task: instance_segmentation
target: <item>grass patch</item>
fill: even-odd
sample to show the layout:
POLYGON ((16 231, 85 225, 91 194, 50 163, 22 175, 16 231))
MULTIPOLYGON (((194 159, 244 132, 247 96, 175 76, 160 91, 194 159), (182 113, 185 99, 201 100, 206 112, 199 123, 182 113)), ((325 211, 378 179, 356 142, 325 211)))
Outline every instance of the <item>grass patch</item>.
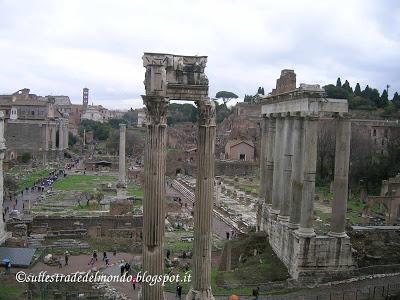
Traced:
POLYGON ((22 288, 15 286, 11 286, 7 285, 3 282, 0 282, 0 300, 19 299, 23 299, 24 288, 23 290, 22 288))
POLYGON ((128 196, 132 196, 143 197, 143 192, 141 188, 137 185, 133 183, 129 183, 127 188, 128 196))
POLYGON ((100 210, 102 206, 97 203, 89 203, 89 205, 82 205, 80 206, 78 205, 72 208, 75 210, 78 211, 93 211, 100 210))
POLYGON ((49 174, 55 169, 40 169, 42 170, 37 170, 29 174, 18 176, 18 182, 19 190, 22 190, 33 186, 35 182, 42 178, 49 176, 49 174))
POLYGON ((106 175, 102 176, 90 175, 70 175, 55 182, 53 186, 53 190, 69 191, 92 192, 96 189, 101 189, 101 184, 114 183, 118 179, 114 176, 110 176, 106 175))

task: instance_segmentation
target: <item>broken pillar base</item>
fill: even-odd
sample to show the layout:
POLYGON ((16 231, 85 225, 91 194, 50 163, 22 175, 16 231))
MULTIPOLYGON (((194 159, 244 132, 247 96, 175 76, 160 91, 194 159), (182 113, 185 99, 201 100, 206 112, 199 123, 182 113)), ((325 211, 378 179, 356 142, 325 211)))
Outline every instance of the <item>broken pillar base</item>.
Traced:
POLYGON ((214 296, 212 294, 211 288, 210 288, 206 290, 199 291, 192 288, 191 288, 188 293, 186 297, 186 300, 215 300, 214 296))
POLYGON ((118 184, 117 186, 117 199, 126 199, 127 195, 127 191, 126 187, 118 187, 118 184))
POLYGON ((348 238, 348 235, 344 232, 340 233, 332 232, 330 231, 328 234, 328 236, 339 238, 348 238))

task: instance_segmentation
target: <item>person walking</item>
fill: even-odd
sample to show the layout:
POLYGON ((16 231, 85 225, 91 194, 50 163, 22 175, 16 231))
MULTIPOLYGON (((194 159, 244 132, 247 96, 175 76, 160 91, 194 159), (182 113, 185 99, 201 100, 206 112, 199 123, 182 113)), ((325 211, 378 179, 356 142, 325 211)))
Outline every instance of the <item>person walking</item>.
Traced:
POLYGON ((69 265, 68 264, 69 258, 69 253, 67 250, 65 253, 65 266, 69 265))
POLYGON ((253 300, 258 300, 259 298, 258 299, 259 295, 259 287, 258 287, 254 289, 253 288, 252 296, 254 297, 253 300))
POLYGON ((107 254, 104 250, 103 255, 103 260, 104 262, 107 257, 107 254))
POLYGON ((180 283, 178 283, 176 289, 176 295, 178 299, 181 299, 182 293, 182 285, 181 287, 180 283))

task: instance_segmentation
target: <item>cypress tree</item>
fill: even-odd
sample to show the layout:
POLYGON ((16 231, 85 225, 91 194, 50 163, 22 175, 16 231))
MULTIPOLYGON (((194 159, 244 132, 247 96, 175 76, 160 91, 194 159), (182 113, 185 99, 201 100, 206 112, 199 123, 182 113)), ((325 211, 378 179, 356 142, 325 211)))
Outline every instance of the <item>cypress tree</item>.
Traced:
POLYGON ((338 87, 342 87, 341 81, 340 77, 338 77, 336 85, 338 87))
POLYGON ((361 90, 360 85, 361 84, 357 83, 354 91, 355 96, 361 96, 362 94, 361 90))

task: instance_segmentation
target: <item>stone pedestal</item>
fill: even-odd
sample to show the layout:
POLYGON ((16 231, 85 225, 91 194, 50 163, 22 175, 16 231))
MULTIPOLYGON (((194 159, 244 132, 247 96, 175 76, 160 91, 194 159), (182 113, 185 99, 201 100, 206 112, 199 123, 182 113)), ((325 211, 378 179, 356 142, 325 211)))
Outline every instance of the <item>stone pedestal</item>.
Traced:
POLYGON ((199 112, 199 124, 197 178, 196 185, 196 195, 194 221, 193 265, 193 275, 192 286, 187 296, 186 300, 214 300, 211 289, 211 261, 212 239, 213 196, 214 178, 214 162, 215 140, 216 127, 215 124, 215 110, 214 103, 208 100, 197 101, 199 112))
POLYGON ((336 121, 336 140, 335 163, 335 170, 332 207, 332 216, 331 227, 329 235, 336 237, 346 237, 345 229, 348 194, 348 178, 349 166, 350 148, 351 126, 350 119, 339 117, 336 121))
MULTIPOLYGON (((166 166, 165 159, 166 155, 165 151, 166 147, 166 121, 167 109, 169 101, 163 97, 157 96, 142 96, 147 109, 147 115, 148 121, 146 127, 146 135, 144 157, 144 189, 143 212, 143 271, 152 276, 164 274, 164 257, 163 252, 165 217, 165 174, 166 166)), ((151 286, 147 283, 143 283, 142 296, 142 300, 159 300, 164 299, 163 288, 159 283, 151 286)))

